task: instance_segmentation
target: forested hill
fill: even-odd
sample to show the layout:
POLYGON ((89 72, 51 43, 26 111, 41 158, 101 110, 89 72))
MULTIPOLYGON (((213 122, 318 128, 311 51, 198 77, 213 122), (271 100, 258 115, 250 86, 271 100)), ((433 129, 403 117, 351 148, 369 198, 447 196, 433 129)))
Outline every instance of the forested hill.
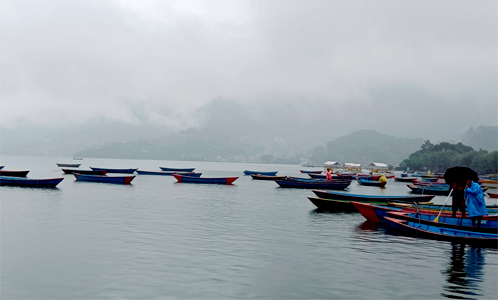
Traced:
POLYGON ((338 138, 327 143, 326 146, 320 146, 313 149, 310 159, 312 163, 321 164, 327 161, 358 163, 365 165, 374 162, 386 163, 397 166, 412 153, 418 150, 424 141, 422 138, 412 139, 402 138, 386 135, 373 130, 361 130, 338 138))

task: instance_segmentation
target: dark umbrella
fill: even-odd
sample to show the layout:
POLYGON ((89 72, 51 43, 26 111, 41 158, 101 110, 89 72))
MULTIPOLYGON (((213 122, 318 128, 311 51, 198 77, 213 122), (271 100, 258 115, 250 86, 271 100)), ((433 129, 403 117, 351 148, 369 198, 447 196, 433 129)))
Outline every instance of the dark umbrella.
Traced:
POLYGON ((449 168, 445 171, 444 175, 444 179, 447 184, 452 185, 453 182, 464 182, 469 179, 473 181, 478 182, 479 180, 477 173, 473 170, 467 167, 455 166, 456 167, 449 168))

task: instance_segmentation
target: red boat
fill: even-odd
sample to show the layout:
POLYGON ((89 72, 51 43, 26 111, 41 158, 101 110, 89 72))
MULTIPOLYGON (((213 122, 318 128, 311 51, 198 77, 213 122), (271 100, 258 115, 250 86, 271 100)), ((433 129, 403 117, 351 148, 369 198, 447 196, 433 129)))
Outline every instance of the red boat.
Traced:
POLYGON ((498 198, 498 193, 492 193, 488 192, 487 194, 488 194, 490 198, 498 198))

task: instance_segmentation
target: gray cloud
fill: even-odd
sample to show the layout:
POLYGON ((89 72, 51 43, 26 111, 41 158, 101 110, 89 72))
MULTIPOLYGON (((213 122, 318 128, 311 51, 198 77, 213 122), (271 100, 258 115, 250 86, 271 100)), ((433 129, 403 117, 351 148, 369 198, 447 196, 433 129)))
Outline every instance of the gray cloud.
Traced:
MULTIPOLYGON (((159 1, 12 1, 4 0, 1 12, 1 126, 13 127, 26 121, 47 126, 78 124, 99 116, 131 123, 152 122, 175 128, 204 125, 195 110, 215 99, 222 98, 271 111, 284 112, 280 118, 293 117, 295 122, 328 118, 346 131, 373 127, 395 135, 425 137, 421 132, 431 132, 437 139, 461 134, 471 126, 496 125, 498 121, 497 67, 498 55, 497 1, 479 1, 226 1, 213 2, 159 1)), ((257 120, 259 116, 240 116, 257 120)))

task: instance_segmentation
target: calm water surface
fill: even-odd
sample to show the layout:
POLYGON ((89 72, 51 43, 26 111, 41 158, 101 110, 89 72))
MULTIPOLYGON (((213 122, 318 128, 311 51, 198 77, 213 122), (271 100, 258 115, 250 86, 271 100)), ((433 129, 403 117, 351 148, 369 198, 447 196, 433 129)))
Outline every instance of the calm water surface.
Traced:
MULTIPOLYGON (((0 163, 10 170, 30 170, 29 178, 65 177, 56 189, 0 187, 1 205, 1 299, 436 299, 441 298, 464 299, 498 299, 498 253, 496 249, 476 248, 444 242, 400 236, 383 227, 369 223, 358 213, 320 213, 306 197, 315 196, 310 190, 282 189, 273 181, 258 181, 243 175, 243 170, 279 171, 278 175, 305 176, 299 172, 300 166, 141 160, 85 159, 80 161, 62 157, 33 157, 1 156, 0 163), (159 171, 159 167, 194 167, 205 176, 241 176, 232 186, 177 183, 174 177, 138 175, 129 186, 100 183, 77 182, 72 175, 63 175, 56 163, 82 163, 81 168, 95 167, 134 168, 159 171)), ((354 182, 346 191, 355 193, 399 195, 410 193, 405 183, 389 180, 387 188, 363 187, 354 182)), ((446 196, 436 196, 434 202, 443 204, 446 196)), ((486 197, 488 205, 497 201, 486 197)))

